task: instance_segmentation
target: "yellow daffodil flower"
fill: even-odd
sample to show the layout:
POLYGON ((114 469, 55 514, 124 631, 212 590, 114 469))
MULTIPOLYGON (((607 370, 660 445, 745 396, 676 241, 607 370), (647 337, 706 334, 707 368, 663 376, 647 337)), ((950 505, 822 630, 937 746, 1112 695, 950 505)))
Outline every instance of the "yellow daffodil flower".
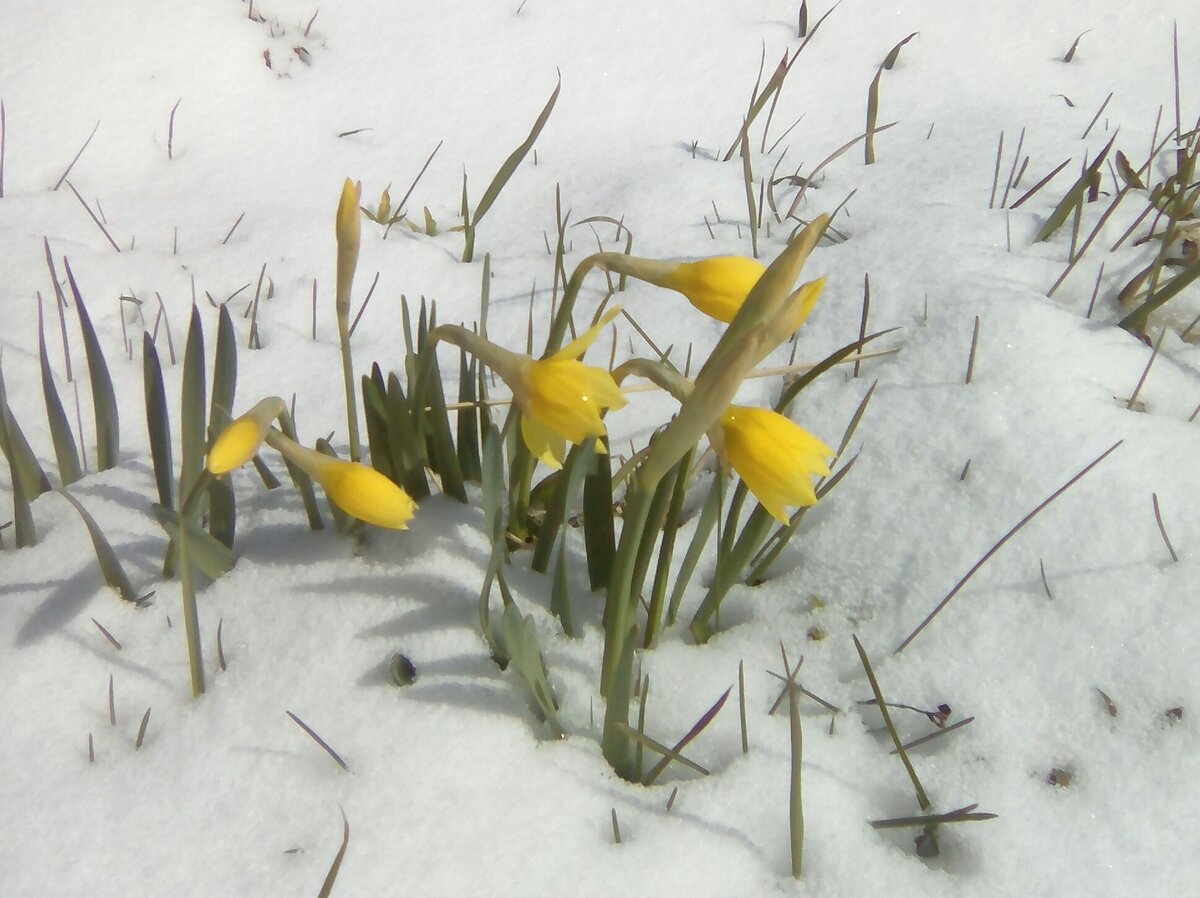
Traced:
POLYGON ((595 257, 599 266, 682 294, 701 312, 724 323, 730 322, 767 268, 756 260, 738 256, 711 257, 691 262, 674 262, 646 259, 614 253, 605 253, 595 257))
POLYGON ((321 485, 331 502, 350 516, 379 527, 405 530, 417 507, 415 501, 402 489, 385 476, 374 469, 359 463, 337 459, 298 445, 278 431, 270 430, 265 441, 321 485))
POLYGON ((738 256, 721 256, 678 264, 661 280, 660 285, 681 293, 701 312, 724 323, 730 322, 767 267, 756 260, 738 256))
POLYGON ((555 469, 562 468, 566 442, 582 445, 587 439, 603 436, 607 431, 600 415, 605 409, 620 409, 628 402, 611 375, 606 369, 584 365, 579 359, 621 309, 613 308, 608 311, 597 324, 562 349, 543 359, 535 359, 514 353, 456 325, 446 325, 435 328, 430 335, 463 347, 477 356, 503 379, 513 394, 513 402, 520 408, 522 436, 531 453, 539 460, 555 469))
POLYGON ((810 506, 817 502, 812 482, 813 475, 826 476, 831 472, 825 460, 836 455, 828 446, 783 415, 767 409, 730 405, 720 418, 724 456, 765 510, 782 523, 788 523, 787 506, 810 506))
POLYGON ((222 432, 210 449, 207 464, 208 472, 218 476, 228 473, 251 459, 258 451, 265 438, 273 420, 281 415, 286 407, 282 399, 278 397, 270 397, 257 403, 254 407, 234 421, 222 432))

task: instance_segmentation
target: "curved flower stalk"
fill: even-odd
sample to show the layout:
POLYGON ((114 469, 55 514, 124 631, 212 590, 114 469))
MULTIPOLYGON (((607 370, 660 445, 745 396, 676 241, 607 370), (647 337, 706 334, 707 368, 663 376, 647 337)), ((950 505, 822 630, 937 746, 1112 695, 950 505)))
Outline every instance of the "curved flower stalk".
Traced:
POLYGON ((257 453, 267 434, 273 421, 284 413, 286 406, 282 398, 273 396, 262 400, 244 414, 231 423, 219 436, 209 451, 206 467, 211 474, 218 476, 228 473, 251 459, 257 453))
MULTIPOLYGON (((566 442, 579 444, 607 433, 600 412, 623 407, 627 402, 611 373, 601 368, 585 365, 579 360, 620 309, 612 308, 593 327, 566 346, 543 359, 535 359, 507 350, 460 326, 443 324, 430 332, 430 340, 445 340, 472 353, 495 371, 507 384, 521 413, 521 429, 524 442, 534 457, 556 470, 562 467, 566 442)), ((604 452, 603 445, 597 442, 597 451, 604 452)))
POLYGON ((834 457, 836 453, 820 440, 783 415, 772 410, 731 404, 719 419, 722 446, 719 452, 738 474, 766 511, 782 524, 790 522, 786 510, 787 506, 811 506, 817 503, 812 476, 828 476, 830 472, 826 460, 834 457))
POLYGON ((706 258, 692 262, 669 262, 608 253, 602 267, 682 294, 699 311, 721 322, 729 323, 767 268, 756 260, 738 256, 723 256, 706 258))
POLYGON ((384 528, 406 530, 417 508, 415 501, 402 489, 381 473, 363 464, 334 458, 295 443, 277 430, 271 429, 266 434, 265 441, 320 484, 333 504, 349 515, 370 524, 384 528))

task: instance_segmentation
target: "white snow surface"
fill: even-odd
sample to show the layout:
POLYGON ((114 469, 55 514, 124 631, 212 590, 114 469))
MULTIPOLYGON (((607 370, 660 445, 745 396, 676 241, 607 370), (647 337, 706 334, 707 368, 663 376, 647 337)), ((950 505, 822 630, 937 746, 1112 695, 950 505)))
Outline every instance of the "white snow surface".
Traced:
MULTIPOLYGON (((881 79, 877 163, 865 167, 860 143, 829 165, 796 212, 807 219, 852 197, 833 222, 849 239, 817 249, 804 272, 830 281, 799 341, 796 361, 815 362, 859 335, 864 272, 871 278, 870 330, 901 328, 877 343, 901 352, 827 373, 795 404, 795 420, 834 445, 870 384, 879 383, 846 456, 862 450, 853 472, 812 512, 764 585, 732 590, 711 644, 696 647, 685 629, 715 558, 705 557, 676 626, 640 662, 651 679, 647 732, 673 744, 745 669, 750 753, 741 752, 736 695, 686 753, 713 771, 706 779, 676 767, 651 788, 620 781, 599 754, 601 597, 588 592, 581 539, 571 538, 571 592, 585 635, 568 640, 548 609, 550 584, 519 554, 509 577, 523 611, 533 614, 569 735, 553 741, 533 718, 512 674, 497 669, 478 630, 476 603, 489 549, 479 504, 425 499, 408 533, 372 532, 362 549, 331 531, 312 533, 291 487, 266 492, 250 468, 238 472, 237 567, 199 594, 210 691, 191 699, 177 581, 164 582, 142 393, 141 338, 162 300, 179 354, 194 294, 212 353, 218 302, 230 296, 240 343, 237 412, 268 394, 295 395, 301 438, 347 444, 334 304, 333 212, 343 177, 361 180, 366 206, 389 184, 396 202, 440 140, 442 145, 406 207, 414 220, 427 208, 443 231, 434 237, 364 221, 355 309, 378 271, 379 283, 353 340, 357 371, 401 366, 400 295, 437 299, 439 321, 477 320, 483 253, 491 254, 490 336, 523 350, 532 288, 535 345, 549 321, 556 184, 573 223, 598 214, 625 220, 641 257, 690 258, 751 251, 741 160, 716 162, 737 135, 757 73, 800 45, 791 0, 404 2, 326 3, 292 0, 235 1, 12 2, 1 27, 5 142, 0 224, 0 346, 10 407, 53 480, 56 472, 39 379, 36 292, 47 298, 47 341, 58 388, 75 416, 41 239, 70 261, 114 374, 122 423, 121 465, 96 474, 90 397, 73 303, 66 316, 91 472, 71 489, 99 522, 150 608, 133 608, 104 585, 79 516, 54 492, 32 503, 39 544, 0 553, 0 896, 316 895, 341 841, 343 808, 352 832, 334 895, 1065 895, 1184 895, 1196 889, 1200 822, 1196 585, 1200 582, 1200 349, 1178 336, 1200 309, 1195 287, 1167 305, 1150 330, 1167 329, 1134 411, 1125 407, 1152 350, 1120 327, 1116 292, 1154 256, 1153 244, 1107 251, 1145 205, 1129 199, 1052 299, 1046 293, 1067 264, 1071 223, 1043 244, 1032 239, 1081 167, 1113 137, 1136 166, 1175 124, 1171 15, 1177 16, 1183 130, 1200 113, 1200 6, 1072 1, 971 4, 845 0, 821 25, 786 80, 762 152, 763 113, 751 130, 754 175, 803 173, 864 130, 868 84, 891 46, 919 31, 881 79), (874 830, 867 821, 919 813, 911 786, 874 709, 851 634, 863 640, 888 699, 975 722, 911 752, 936 811, 977 803, 995 820, 942 827, 940 858, 919 859, 909 830, 874 830), (788 715, 766 715, 779 690, 781 640, 809 689, 845 710, 804 702, 804 878, 790 877, 788 715), (473 204, 544 105, 561 72, 562 96, 537 144, 479 227, 475 262, 462 264, 458 214, 464 170, 473 204), (983 553, 1037 504, 1118 439, 1123 445, 1006 544, 902 654, 890 653, 983 553), (1017 210, 989 209, 998 138, 1003 130, 1002 193, 1021 129, 1029 165, 1008 203, 1068 156, 1066 171, 1017 210), (263 349, 248 352, 245 310, 264 262, 275 293, 257 313, 263 349), (66 186, 50 190, 98 120, 97 132, 68 177, 121 247, 117 253, 66 186), (386 674, 393 651, 413 659, 419 679, 399 690, 386 674), (295 712, 347 759, 344 773, 284 713, 295 712), (981 323, 972 384, 963 384, 975 318, 981 323), (1173 564, 1154 517, 1152 492, 1179 560, 1173 564), (1056 767, 1074 774, 1065 788, 1046 781, 1056 767), (113 677, 117 722, 108 723, 108 677, 113 677), (217 671, 217 621, 229 666, 217 671), (1060 58, 1086 28, 1073 62, 1060 58), (145 744, 133 742, 149 706, 145 744), (115 652, 92 619, 122 642, 115 652)), ((702 359, 722 331, 675 295, 633 282, 619 299, 658 345, 702 359)), ((665 396, 640 394, 608 420, 615 449, 641 444, 675 409, 665 396)), ((618 248, 611 225, 571 227, 568 269, 597 247, 618 248)), ((791 228, 769 214, 761 255, 774 258, 791 228)), ((934 729, 921 713, 892 711, 905 740, 934 729)), ((738 401, 772 402, 780 381, 748 380, 738 401)), ((633 328, 622 324, 617 357, 653 354, 633 328)), ((581 321, 604 298, 604 277, 592 275, 580 300, 581 321)), ((0 466, 0 523, 12 516, 7 465, 0 466)), ((180 379, 157 339, 175 415, 180 379)), ((456 391, 457 361, 445 353, 447 389, 456 391)), ((777 186, 782 215, 797 188, 777 186)), ((1085 212, 1086 235, 1108 201, 1085 212)))

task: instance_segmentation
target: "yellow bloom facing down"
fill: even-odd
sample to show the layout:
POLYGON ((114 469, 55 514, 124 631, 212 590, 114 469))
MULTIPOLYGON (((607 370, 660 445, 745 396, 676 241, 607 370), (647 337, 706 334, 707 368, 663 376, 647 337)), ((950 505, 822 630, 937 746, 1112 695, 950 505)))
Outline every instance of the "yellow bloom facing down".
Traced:
POLYGON ((442 325, 430 331, 431 339, 450 342, 471 352, 505 381, 513 395, 513 401, 521 411, 521 427, 523 439, 534 457, 553 468, 561 468, 567 441, 578 444, 607 433, 600 414, 606 409, 623 407, 627 401, 611 374, 605 369, 584 365, 579 359, 621 309, 613 308, 608 311, 597 324, 566 346, 548 357, 536 360, 507 350, 458 325, 442 325))
POLYGON ((270 430, 266 438, 267 442, 321 485, 329 499, 344 512, 369 524, 390 529, 406 529, 416 510, 417 504, 406 492, 381 473, 363 464, 337 459, 299 445, 276 430, 270 430))
POLYGON ((619 409, 628 403, 609 371, 585 365, 578 360, 620 309, 612 309, 598 323, 577 339, 547 358, 539 360, 526 359, 521 361, 519 383, 509 385, 522 412, 522 434, 529 449, 537 458, 551 467, 560 468, 565 454, 565 440, 578 444, 607 433, 600 412, 608 408, 619 409))
POLYGON ((271 421, 283 413, 286 407, 282 399, 278 397, 269 397, 256 404, 253 408, 230 424, 219 436, 209 451, 207 469, 213 474, 219 476, 231 471, 248 461, 257 453, 270 427, 271 421))
POLYGON ((834 457, 835 453, 828 446, 783 415, 767 409, 730 405, 720 418, 724 456, 766 511, 782 523, 788 523, 787 506, 812 506, 817 500, 812 483, 813 475, 826 476, 831 472, 825 460, 834 457))
POLYGON ((365 522, 379 527, 405 530, 416 509, 416 503, 406 492, 381 473, 362 464, 323 457, 327 461, 311 472, 332 502, 348 514, 365 522))

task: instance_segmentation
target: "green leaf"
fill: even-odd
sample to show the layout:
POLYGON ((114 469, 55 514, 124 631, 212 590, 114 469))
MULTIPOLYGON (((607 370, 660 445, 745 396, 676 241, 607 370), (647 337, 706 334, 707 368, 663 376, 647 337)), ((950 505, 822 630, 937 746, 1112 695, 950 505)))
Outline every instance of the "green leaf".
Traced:
POLYGON ((458 401, 461 407, 456 411, 457 449, 460 467, 465 480, 478 483, 481 478, 481 467, 479 429, 479 419, 474 405, 477 401, 477 378, 478 362, 474 357, 468 365, 465 352, 460 352, 459 386, 458 401))
POLYGON ((393 468, 391 447, 388 440, 385 409, 386 401, 381 370, 376 362, 372 368, 372 375, 361 375, 361 388, 370 459, 373 467, 385 476, 397 483, 401 482, 393 468))
POLYGON ((668 605, 667 618, 667 626, 673 625, 677 618, 678 610, 687 587, 693 576, 706 544, 719 517, 725 489, 725 479, 723 474, 718 471, 710 488, 697 523, 692 539, 674 584, 668 605))
POLYGON ((221 304, 220 309, 212 379, 212 392, 209 416, 209 434, 212 439, 219 435, 232 420, 237 377, 237 355, 236 336, 227 304, 221 304))
POLYGON ((149 332, 143 332, 143 377, 148 433, 155 479, 160 504, 173 509, 173 466, 169 414, 160 362, 156 348, 149 332))
POLYGON ((232 549, 236 527, 236 498, 231 485, 231 479, 228 474, 221 477, 212 479, 208 488, 209 516, 208 525, 210 534, 219 542, 232 549))
MULTIPOLYGON (((179 487, 179 495, 185 497, 189 495, 203 468, 207 445, 205 416, 206 392, 203 328, 198 307, 193 305, 185 347, 181 391, 181 463, 179 487)), ((198 519, 202 514, 202 506, 198 503, 194 513, 198 519)))
POLYGON ((39 338, 39 354, 44 401, 59 470, 60 479, 64 485, 68 485, 79 479, 82 475, 77 448, 71 428, 56 388, 47 353, 44 335, 44 323, 41 299, 39 294, 38 312, 39 338))
POLYGON ((430 454, 431 466, 441 479, 442 492, 465 504, 467 500, 463 477, 448 418, 444 389, 437 360, 436 349, 425 345, 421 350, 425 374, 422 378, 422 392, 423 400, 416 403, 416 414, 426 420, 422 430, 430 434, 433 448, 430 454))
POLYGON ((596 452, 584 480, 583 513, 585 543, 590 586, 594 590, 607 586, 616 552, 611 457, 607 452, 596 452))
POLYGON ((108 368, 100 345, 68 260, 64 257, 64 267, 75 302, 84 343, 92 394, 97 438, 97 469, 103 471, 115 466, 119 459, 119 423, 116 398, 108 368))
POLYGON ((64 489, 60 488, 58 492, 69 501, 79 514, 88 530, 102 574, 106 583, 120 594, 121 598, 135 604, 139 603, 138 596, 127 576, 110 544, 97 523, 80 502, 64 489))
MULTIPOLYGON (((479 222, 490 208, 533 146, 548 120, 560 93, 561 78, 557 84, 526 138, 509 156, 503 163, 480 199, 468 224, 468 238, 462 261, 469 263, 472 259, 474 230, 479 222)), ((464 177, 464 209, 465 205, 465 175, 464 177)))
POLYGON ((552 580, 550 608, 553 614, 559 619, 565 634, 569 637, 576 638, 579 634, 575 623, 570 601, 566 556, 566 535, 565 530, 558 543, 558 550, 552 580))
POLYGON ((20 480, 24 496, 30 502, 52 487, 8 405, 2 371, 0 367, 0 447, 9 462, 14 482, 20 480))
POLYGON ((1115 134, 1067 192, 1034 238, 1034 242, 1041 242, 1049 239, 1059 227, 1066 222, 1077 206, 1082 206, 1089 185, 1094 177, 1099 174, 1103 163, 1116 140, 1117 135, 1115 134))
POLYGON ((557 719, 558 703, 546 677, 546 669, 538 643, 535 624, 531 616, 523 616, 513 604, 505 608, 501 623, 504 643, 510 657, 510 668, 516 672, 528 690, 534 711, 561 736, 565 732, 557 719))
MULTIPOLYGON (((285 457, 284 461, 293 483, 300 495, 304 505, 310 528, 315 531, 323 529, 324 525, 316 500, 311 479, 308 474, 285 457)), ((294 442, 299 442, 294 422, 289 411, 281 417, 279 422, 280 430, 290 439, 294 442)))
MULTIPOLYGON (((215 580, 234 567, 235 556, 229 547, 223 544, 208 533, 195 521, 187 521, 188 546, 190 562, 211 580, 215 580)), ((180 518, 177 512, 160 504, 154 504, 152 508, 153 514, 172 542, 178 544, 179 536, 180 518)))
POLYGON ((532 570, 542 573, 547 571, 557 538, 586 474, 594 465, 594 441, 589 440, 582 444, 572 446, 567 455, 562 470, 542 481, 538 486, 549 483, 553 486, 545 500, 545 515, 539 531, 531 562, 532 570))

